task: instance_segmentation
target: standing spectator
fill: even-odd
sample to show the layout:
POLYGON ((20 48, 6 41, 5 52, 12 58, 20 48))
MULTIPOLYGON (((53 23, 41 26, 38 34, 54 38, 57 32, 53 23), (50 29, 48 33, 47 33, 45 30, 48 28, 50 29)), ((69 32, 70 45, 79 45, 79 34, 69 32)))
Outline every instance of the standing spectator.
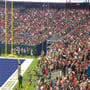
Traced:
POLYGON ((23 88, 22 83, 23 78, 20 74, 18 79, 19 81, 19 88, 22 88, 22 86, 23 88))

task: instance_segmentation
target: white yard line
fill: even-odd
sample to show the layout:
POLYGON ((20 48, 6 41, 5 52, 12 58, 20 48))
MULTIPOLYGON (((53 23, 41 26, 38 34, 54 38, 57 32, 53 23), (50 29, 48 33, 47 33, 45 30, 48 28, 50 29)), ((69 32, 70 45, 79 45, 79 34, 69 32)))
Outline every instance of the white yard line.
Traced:
MULTIPOLYGON (((0 87, 0 90, 13 90, 14 87, 18 81, 18 70, 17 70, 10 76, 12 77, 8 77, 10 78, 1 86, 3 87, 0 87)), ((25 59, 25 60, 21 65, 21 75, 25 74, 24 73, 32 62, 33 60, 34 59, 29 59, 25 58, 27 59, 23 58, 19 58, 21 59, 25 59)), ((4 57, 2 57, 2 58, 6 58, 4 57)), ((11 59, 15 59, 13 58, 11 58, 11 59)), ((18 67, 18 66, 17 65, 17 67, 18 67)), ((0 57, 0 58, 1 58, 1 57, 0 57)), ((10 58, 9 58, 9 59, 10 59, 10 58)))

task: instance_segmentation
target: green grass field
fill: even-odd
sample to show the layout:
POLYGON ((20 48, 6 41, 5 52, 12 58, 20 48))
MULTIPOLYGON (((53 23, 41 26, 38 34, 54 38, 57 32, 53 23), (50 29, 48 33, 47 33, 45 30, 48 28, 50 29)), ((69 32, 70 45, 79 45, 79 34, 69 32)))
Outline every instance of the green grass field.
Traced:
MULTIPOLYGON (((23 76, 23 79, 24 79, 28 79, 29 77, 27 72, 30 71, 33 73, 33 68, 34 70, 37 65, 37 57, 33 57, 25 55, 25 56, 20 55, 21 56, 17 56, 20 58, 32 58, 33 60, 29 67, 28 68, 25 72, 23 76)), ((34 90, 34 85, 38 82, 34 81, 36 82, 32 82, 31 86, 28 87, 27 90, 34 90)), ((24 90, 25 90, 26 87, 28 83, 28 81, 25 81, 23 80, 23 84, 24 90)), ((21 90, 22 89, 18 89, 18 83, 17 83, 13 90, 16 90, 17 87, 17 90, 21 90)), ((33 79, 36 79, 38 77, 34 76, 33 75, 33 79)), ((4 56, 4 54, 0 55, 3 56, 4 56)))

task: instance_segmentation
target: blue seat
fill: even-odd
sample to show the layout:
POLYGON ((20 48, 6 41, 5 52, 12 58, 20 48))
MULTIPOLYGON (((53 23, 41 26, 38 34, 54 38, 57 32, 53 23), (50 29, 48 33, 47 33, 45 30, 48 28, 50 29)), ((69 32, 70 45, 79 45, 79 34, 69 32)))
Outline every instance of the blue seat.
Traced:
POLYGON ((89 64, 86 71, 86 75, 89 76, 90 76, 90 66, 89 64))

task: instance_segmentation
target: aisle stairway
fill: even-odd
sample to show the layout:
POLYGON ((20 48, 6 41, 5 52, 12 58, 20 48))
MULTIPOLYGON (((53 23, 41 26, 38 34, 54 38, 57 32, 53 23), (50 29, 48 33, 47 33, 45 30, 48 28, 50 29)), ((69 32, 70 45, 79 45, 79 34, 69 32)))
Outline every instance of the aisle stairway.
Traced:
POLYGON ((62 77, 62 72, 63 71, 60 70, 52 72, 51 76, 51 80, 55 80, 57 76, 58 77, 62 77))

